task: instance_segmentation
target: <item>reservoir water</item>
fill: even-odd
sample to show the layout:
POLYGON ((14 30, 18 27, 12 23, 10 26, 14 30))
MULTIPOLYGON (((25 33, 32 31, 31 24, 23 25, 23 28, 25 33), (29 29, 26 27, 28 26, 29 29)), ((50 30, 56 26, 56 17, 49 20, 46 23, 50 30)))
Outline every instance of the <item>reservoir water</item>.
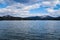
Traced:
POLYGON ((42 20, 38 21, 39 20, 35 21, 25 21, 21 20, 23 21, 0 21, 0 40, 60 40, 60 21, 40 21, 42 20))

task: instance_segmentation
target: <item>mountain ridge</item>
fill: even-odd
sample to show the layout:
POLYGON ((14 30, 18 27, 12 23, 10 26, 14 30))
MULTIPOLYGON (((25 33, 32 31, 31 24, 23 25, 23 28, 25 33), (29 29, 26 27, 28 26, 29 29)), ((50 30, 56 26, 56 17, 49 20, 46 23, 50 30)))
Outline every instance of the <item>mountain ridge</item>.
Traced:
POLYGON ((26 17, 22 18, 24 17, 16 17, 8 15, 4 16, 1 17, 0 15, 0 20, 60 20, 60 16, 56 17, 48 16, 49 15, 45 16, 36 16, 26 17))

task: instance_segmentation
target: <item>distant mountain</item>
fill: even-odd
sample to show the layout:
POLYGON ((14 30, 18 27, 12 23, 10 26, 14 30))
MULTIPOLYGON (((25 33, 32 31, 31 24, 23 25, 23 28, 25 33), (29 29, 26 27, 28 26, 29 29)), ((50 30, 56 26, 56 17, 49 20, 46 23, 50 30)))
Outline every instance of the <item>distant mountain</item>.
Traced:
POLYGON ((37 16, 25 17, 24 18, 20 17, 16 17, 8 15, 0 17, 0 20, 60 20, 60 16, 58 17, 54 17, 46 15, 44 16, 37 16))
POLYGON ((42 18, 39 16, 33 16, 31 17, 27 17, 24 19, 34 20, 38 20, 42 18))
POLYGON ((43 19, 48 20, 55 18, 50 16, 46 15, 48 16, 42 16, 43 18, 41 19, 45 20, 43 19))
POLYGON ((55 17, 54 21, 55 20, 60 20, 60 15, 59 17, 55 17))
POLYGON ((49 16, 35 16, 31 17, 28 17, 24 19, 36 20, 46 20, 53 19, 53 17, 49 16))
POLYGON ((8 15, 0 17, 0 20, 21 20, 23 18, 19 17, 15 17, 8 15))

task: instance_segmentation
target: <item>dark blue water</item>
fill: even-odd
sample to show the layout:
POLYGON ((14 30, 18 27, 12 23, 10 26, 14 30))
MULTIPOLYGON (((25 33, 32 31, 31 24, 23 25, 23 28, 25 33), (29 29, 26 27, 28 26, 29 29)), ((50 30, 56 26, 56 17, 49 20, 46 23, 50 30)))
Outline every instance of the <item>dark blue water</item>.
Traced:
POLYGON ((60 40, 60 21, 0 21, 0 40, 60 40))

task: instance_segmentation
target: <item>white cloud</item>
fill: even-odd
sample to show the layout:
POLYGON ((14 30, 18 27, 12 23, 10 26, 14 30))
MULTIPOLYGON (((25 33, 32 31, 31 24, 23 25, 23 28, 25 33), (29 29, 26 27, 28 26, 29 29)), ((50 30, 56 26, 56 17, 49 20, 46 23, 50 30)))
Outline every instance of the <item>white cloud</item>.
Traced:
POLYGON ((59 10, 55 10, 51 8, 47 8, 49 9, 46 9, 49 14, 49 15, 54 16, 60 16, 60 8, 59 10))
POLYGON ((60 0, 55 0, 51 1, 43 1, 41 5, 44 6, 48 6, 48 8, 46 8, 46 12, 47 11, 49 15, 54 16, 59 16, 60 14, 60 9, 56 10, 54 9, 58 3, 59 4, 60 4, 60 0))
POLYGON ((15 15, 15 14, 19 16, 23 16, 22 15, 26 16, 30 16, 31 15, 29 11, 29 10, 37 8, 41 7, 40 6, 40 4, 36 3, 38 4, 35 4, 27 6, 23 4, 19 3, 18 3, 8 6, 5 8, 0 9, 0 13, 2 13, 8 15, 15 15))
MULTIPOLYGON (((30 3, 33 2, 34 1, 35 2, 39 2, 40 3, 36 3, 32 4, 26 3, 28 4, 30 5, 27 5, 20 3, 13 2, 12 0, 5 0, 7 1, 3 0, 0 0, 0 3, 7 3, 9 5, 5 8, 1 8, 0 11, 0 15, 2 12, 2 16, 4 14, 9 15, 13 15, 17 16, 15 15, 20 16, 25 16, 23 17, 28 16, 34 16, 38 15, 36 16, 42 15, 42 13, 40 14, 41 13, 32 14, 29 12, 30 10, 39 8, 41 6, 49 6, 49 8, 44 9, 51 15, 59 15, 60 11, 58 10, 54 10, 53 8, 58 4, 60 4, 60 1, 58 0, 51 1, 47 1, 35 0, 37 1, 33 0, 31 0, 30 3), (42 1, 40 2, 38 1, 42 1)), ((45 15, 45 14, 44 13, 44 15, 45 15)), ((48 15, 48 14, 47 13, 47 15, 48 15)))
POLYGON ((51 9, 53 8, 49 8, 46 10, 50 13, 53 13, 57 10, 51 9))
POLYGON ((50 5, 52 3, 48 1, 43 1, 42 4, 45 5, 50 5))
POLYGON ((52 2, 55 4, 55 5, 60 3, 60 0, 56 0, 52 2))
POLYGON ((37 8, 41 7, 40 6, 40 4, 39 3, 35 3, 37 4, 30 5, 23 8, 23 10, 29 10, 37 8))

